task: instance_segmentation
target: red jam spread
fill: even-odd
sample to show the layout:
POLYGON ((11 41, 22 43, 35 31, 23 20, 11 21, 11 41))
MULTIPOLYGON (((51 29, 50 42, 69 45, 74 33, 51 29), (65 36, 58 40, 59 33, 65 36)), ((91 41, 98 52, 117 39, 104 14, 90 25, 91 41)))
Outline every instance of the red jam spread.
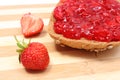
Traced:
POLYGON ((54 31, 58 34, 60 34, 67 38, 74 39, 78 39, 76 40, 83 38, 90 40, 102 41, 103 42, 120 41, 120 3, 116 0, 66 0, 63 1, 65 2, 59 5, 54 9, 54 13, 53 14, 56 21, 55 20, 54 27, 54 31))

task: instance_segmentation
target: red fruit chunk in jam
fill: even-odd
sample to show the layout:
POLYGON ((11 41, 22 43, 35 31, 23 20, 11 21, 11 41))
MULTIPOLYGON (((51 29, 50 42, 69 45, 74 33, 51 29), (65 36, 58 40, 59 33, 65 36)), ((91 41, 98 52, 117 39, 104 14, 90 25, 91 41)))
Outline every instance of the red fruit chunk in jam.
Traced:
POLYGON ((105 29, 102 27, 96 27, 98 28, 94 30, 96 31, 93 31, 94 36, 94 40, 101 41, 107 41, 107 42, 111 41, 112 37, 113 37, 111 33, 110 35, 110 32, 106 29, 105 29))
POLYGON ((55 27, 54 28, 55 32, 59 34, 62 34, 63 30, 63 26, 64 24, 59 21, 58 21, 54 23, 54 26, 57 26, 55 27), (60 24, 61 24, 61 25, 60 26, 60 24))
POLYGON ((93 40, 105 42, 116 41, 120 41, 120 3, 116 0, 61 0, 61 4, 54 9, 54 13, 53 14, 56 21, 55 20, 54 27, 54 31, 58 34, 62 34, 64 37, 72 39, 79 39, 84 38, 89 40, 93 40))
POLYGON ((116 41, 120 41, 120 26, 119 28, 120 25, 116 26, 114 26, 111 30, 113 34, 113 40, 116 41))

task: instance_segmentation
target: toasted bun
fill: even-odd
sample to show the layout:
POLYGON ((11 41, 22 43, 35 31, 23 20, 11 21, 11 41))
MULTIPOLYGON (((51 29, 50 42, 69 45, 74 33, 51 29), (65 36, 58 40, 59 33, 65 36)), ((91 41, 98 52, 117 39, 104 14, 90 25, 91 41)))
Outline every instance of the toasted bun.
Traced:
POLYGON ((90 50, 88 51, 93 51, 97 52, 102 51, 109 49, 113 49, 112 48, 120 45, 120 41, 105 42, 101 42, 93 40, 88 40, 84 38, 79 39, 81 40, 71 39, 67 38, 60 34, 57 34, 55 33, 53 27, 54 29, 54 24, 55 20, 53 16, 53 15, 52 13, 48 27, 48 32, 51 37, 56 41, 56 43, 68 46, 74 48, 81 49, 90 50))

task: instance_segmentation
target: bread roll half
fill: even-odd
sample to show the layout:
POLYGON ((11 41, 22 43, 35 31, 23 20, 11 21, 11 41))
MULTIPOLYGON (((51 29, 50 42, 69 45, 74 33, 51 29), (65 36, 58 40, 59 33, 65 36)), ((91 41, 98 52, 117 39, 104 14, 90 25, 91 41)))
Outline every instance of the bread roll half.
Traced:
MULTIPOLYGON (((100 52, 98 51, 103 51, 108 49, 112 49, 112 48, 120 45, 120 41, 105 42, 103 42, 92 40, 88 40, 84 38, 82 38, 79 40, 74 39, 70 39, 65 37, 61 34, 59 34, 55 33, 54 28, 54 24, 55 20, 53 16, 53 13, 51 13, 51 16, 50 21, 48 27, 48 32, 51 37, 59 44, 65 45, 70 47, 79 49, 83 49, 91 51, 100 52)), ((58 7, 59 2, 57 5, 58 7)))

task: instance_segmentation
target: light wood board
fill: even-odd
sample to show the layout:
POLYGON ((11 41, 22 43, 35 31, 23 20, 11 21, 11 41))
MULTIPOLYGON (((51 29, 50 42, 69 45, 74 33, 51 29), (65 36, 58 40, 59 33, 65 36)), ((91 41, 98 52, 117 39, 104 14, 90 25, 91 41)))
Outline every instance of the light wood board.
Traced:
MULTIPOLYGON (((62 47, 58 45, 55 44, 53 39, 48 35, 47 30, 47 26, 49 22, 50 15, 55 6, 55 4, 43 4, 41 5, 37 4, 35 5, 26 5, 6 6, 0 6, 0 80, 120 80, 120 47, 115 48, 111 50, 108 50, 104 52, 98 53, 88 52, 84 50, 73 49, 68 47, 62 47), (26 13, 30 12, 35 15, 35 16, 40 17, 43 19, 45 25, 43 30, 42 33, 37 36, 32 37, 32 41, 37 41, 43 43, 47 48, 49 53, 50 59, 50 63, 48 67, 45 71, 31 71, 25 70, 21 63, 20 65, 18 59, 18 54, 16 51, 17 48, 16 43, 13 36, 16 35, 20 41, 21 40, 24 38, 21 32, 20 21, 21 16, 26 13)), ((26 42, 28 39, 29 38, 26 38, 26 42)))

